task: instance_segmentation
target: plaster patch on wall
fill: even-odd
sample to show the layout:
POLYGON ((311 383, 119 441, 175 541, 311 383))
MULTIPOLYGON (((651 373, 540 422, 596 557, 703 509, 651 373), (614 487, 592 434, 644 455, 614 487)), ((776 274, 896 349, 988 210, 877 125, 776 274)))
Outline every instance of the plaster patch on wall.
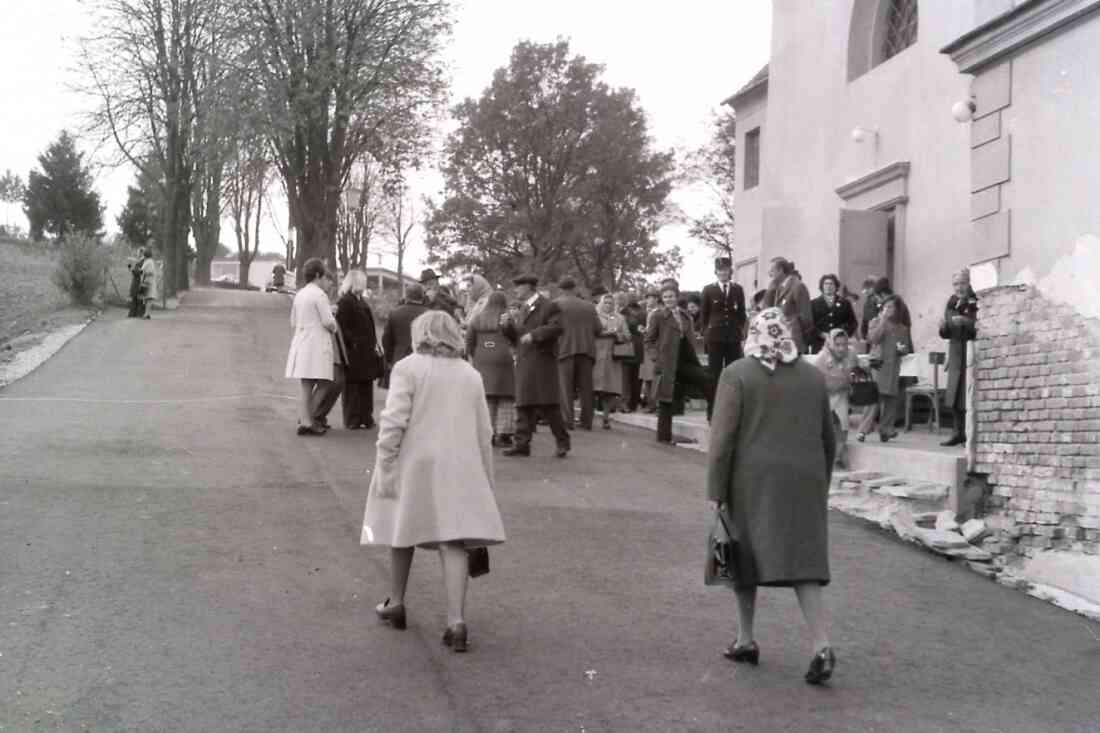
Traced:
MULTIPOLYGON (((1100 318, 1100 237, 1088 233, 1078 238, 1072 253, 1058 260, 1047 276, 1038 281, 1037 287, 1044 296, 1053 301, 1071 306, 1084 316, 1090 318, 1100 318)), ((1035 277, 1026 270, 1017 275, 1015 281, 1019 282, 1026 273, 1033 281, 1035 277)))

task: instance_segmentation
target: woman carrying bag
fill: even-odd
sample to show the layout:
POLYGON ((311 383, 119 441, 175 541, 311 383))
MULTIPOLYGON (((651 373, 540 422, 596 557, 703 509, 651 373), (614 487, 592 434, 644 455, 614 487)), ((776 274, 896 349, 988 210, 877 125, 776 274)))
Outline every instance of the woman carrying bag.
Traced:
POLYGON ((834 460, 835 445, 832 416, 823 376, 800 355, 781 310, 769 307, 752 320, 745 348, 745 357, 724 369, 717 391, 707 463, 707 498, 715 504, 716 512, 728 512, 729 526, 742 562, 753 572, 735 574, 733 581, 739 617, 739 634, 723 655, 735 662, 759 663, 760 651, 753 632, 758 586, 793 587, 812 637, 814 653, 804 680, 817 685, 831 678, 836 660, 828 638, 822 589, 830 580, 827 534, 827 500, 834 460))
POLYGON ((627 349, 632 350, 632 344, 626 319, 616 311, 614 296, 605 292, 599 299, 597 312, 603 331, 596 339, 596 358, 593 374, 594 392, 598 408, 602 411, 604 429, 611 429, 610 414, 618 410, 620 399, 624 389, 623 380, 623 371, 616 356, 616 350, 625 355, 627 349))
POLYGON ((503 542, 505 538, 501 517, 495 500, 491 442, 492 430, 481 374, 463 359, 463 341, 456 320, 443 311, 428 311, 411 324, 414 353, 394 364, 385 408, 381 414, 376 456, 364 517, 361 544, 391 547, 392 587, 389 598, 375 608, 379 618, 398 629, 407 628, 405 594, 415 548, 439 550, 443 566, 448 615, 442 642, 456 652, 467 652, 468 632, 465 620, 465 602, 468 578, 474 568, 467 551, 503 542))

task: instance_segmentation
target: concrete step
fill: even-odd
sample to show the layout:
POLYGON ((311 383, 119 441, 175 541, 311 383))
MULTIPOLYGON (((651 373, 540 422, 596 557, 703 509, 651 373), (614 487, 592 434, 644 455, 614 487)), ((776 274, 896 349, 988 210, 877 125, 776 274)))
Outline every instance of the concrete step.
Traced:
POLYGON ((898 437, 885 444, 878 442, 877 436, 868 436, 865 443, 855 441, 853 433, 849 433, 848 455, 850 471, 873 472, 888 476, 898 476, 948 486, 955 492, 963 487, 966 476, 966 457, 957 450, 949 451, 941 448, 934 442, 930 442, 927 436, 903 432, 898 437))

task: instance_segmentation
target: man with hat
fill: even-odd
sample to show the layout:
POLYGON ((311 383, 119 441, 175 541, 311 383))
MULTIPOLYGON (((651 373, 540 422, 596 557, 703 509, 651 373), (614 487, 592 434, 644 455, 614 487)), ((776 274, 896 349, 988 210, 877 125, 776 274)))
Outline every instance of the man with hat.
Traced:
POLYGON ((582 429, 591 430, 593 426, 594 402, 593 372, 596 358, 596 338, 603 330, 595 305, 575 295, 576 282, 571 278, 566 277, 559 282, 560 295, 554 302, 561 314, 562 333, 558 341, 558 368, 562 393, 561 402, 562 413, 567 429, 572 429, 574 425, 574 399, 579 397, 581 410, 579 424, 582 429))
POLYGON ((425 291, 428 309, 433 310, 441 310, 454 317, 459 305, 456 299, 449 294, 446 289, 440 285, 440 279, 433 269, 428 268, 422 271, 419 280, 425 291))
POLYGON ((565 458, 571 445, 560 408, 560 391, 558 383, 558 340, 562 332, 561 313, 557 305, 537 292, 538 278, 526 273, 514 279, 514 294, 521 307, 518 315, 502 314, 500 321, 503 334, 515 347, 516 369, 515 393, 517 418, 514 445, 503 452, 508 456, 530 456, 530 444, 536 421, 541 416, 546 419, 557 442, 556 456, 565 458))
POLYGON ((737 284, 732 282, 732 264, 730 258, 720 257, 715 260, 716 283, 709 284, 703 288, 700 307, 700 326, 708 361, 708 368, 716 385, 719 381, 723 369, 743 356, 742 344, 747 324, 744 290, 737 284))

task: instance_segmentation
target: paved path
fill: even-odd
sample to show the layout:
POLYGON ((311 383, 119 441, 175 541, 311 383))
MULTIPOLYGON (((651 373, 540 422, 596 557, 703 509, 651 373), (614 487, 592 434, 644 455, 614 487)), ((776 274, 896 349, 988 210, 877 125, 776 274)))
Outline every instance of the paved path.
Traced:
POLYGON ((778 590, 762 592, 759 626, 763 663, 756 670, 733 666, 717 654, 735 631, 732 597, 701 585, 701 554, 708 510, 699 495, 704 456, 654 445, 649 435, 624 428, 576 435, 576 450, 566 461, 553 460, 547 434, 536 438, 534 458, 498 461, 498 495, 511 541, 493 552, 493 573, 472 583, 469 608, 472 653, 451 655, 439 644, 444 612, 438 560, 419 553, 410 590, 410 629, 402 634, 375 624, 370 608, 386 593, 386 553, 357 546, 373 435, 337 430, 320 439, 300 439, 293 433, 295 385, 280 378, 289 338, 285 298, 254 293, 195 291, 180 310, 149 322, 112 317, 96 322, 35 373, 0 393, 0 730, 147 731, 1094 731, 1100 729, 1100 631, 1082 619, 993 583, 839 515, 831 517, 833 583, 827 591, 840 667, 831 689, 808 688, 801 680, 810 650, 792 594, 778 590))

